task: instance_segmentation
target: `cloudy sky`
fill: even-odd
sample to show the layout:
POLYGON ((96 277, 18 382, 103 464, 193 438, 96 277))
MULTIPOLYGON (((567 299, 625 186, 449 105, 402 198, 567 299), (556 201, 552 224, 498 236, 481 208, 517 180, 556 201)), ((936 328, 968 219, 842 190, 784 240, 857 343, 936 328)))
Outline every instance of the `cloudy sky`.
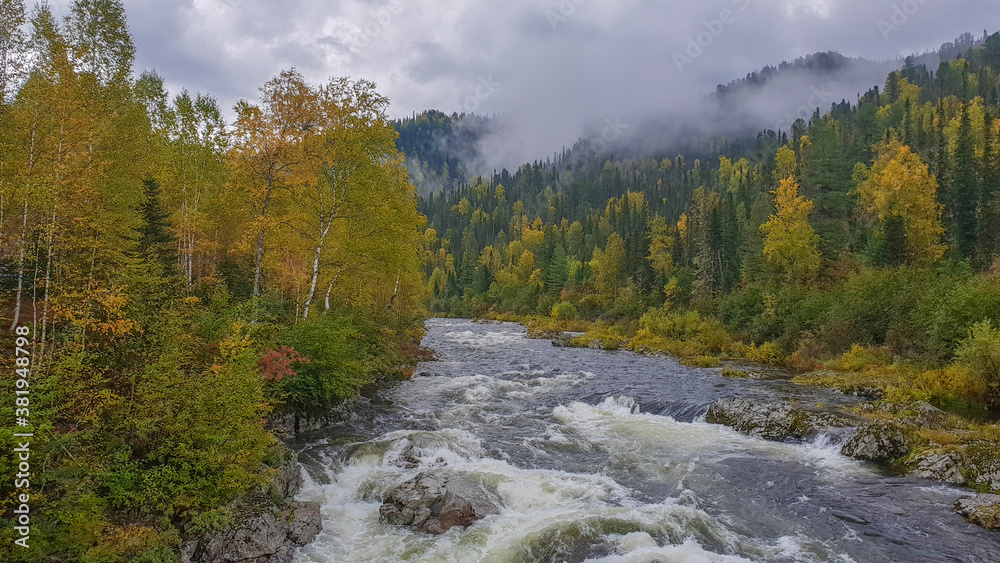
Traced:
MULTIPOLYGON (((390 99, 394 117, 432 108, 448 111, 499 112, 535 125, 533 136, 572 137, 583 121, 644 112, 655 113, 681 99, 692 98, 765 65, 819 51, 836 50, 848 55, 887 59, 936 47, 963 32, 1000 31, 1000 13, 994 0, 516 0, 477 2, 468 0, 124 0, 137 44, 137 69, 156 69, 175 93, 181 87, 212 94, 227 108, 242 98, 257 98, 257 88, 280 70, 294 66, 314 83, 342 75, 373 80, 390 99)), ((57 11, 70 0, 52 0, 57 11)))

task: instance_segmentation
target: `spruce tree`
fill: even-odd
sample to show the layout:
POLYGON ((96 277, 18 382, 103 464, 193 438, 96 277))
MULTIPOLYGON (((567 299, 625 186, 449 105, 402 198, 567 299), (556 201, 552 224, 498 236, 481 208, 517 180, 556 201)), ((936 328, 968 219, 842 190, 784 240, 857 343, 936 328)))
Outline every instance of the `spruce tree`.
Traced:
POLYGON ((979 181, 975 151, 975 146, 968 103, 963 104, 955 154, 955 166, 952 185, 952 200, 954 220, 953 230, 958 256, 963 259, 970 258, 975 247, 977 235, 977 222, 976 211, 979 200, 979 181))

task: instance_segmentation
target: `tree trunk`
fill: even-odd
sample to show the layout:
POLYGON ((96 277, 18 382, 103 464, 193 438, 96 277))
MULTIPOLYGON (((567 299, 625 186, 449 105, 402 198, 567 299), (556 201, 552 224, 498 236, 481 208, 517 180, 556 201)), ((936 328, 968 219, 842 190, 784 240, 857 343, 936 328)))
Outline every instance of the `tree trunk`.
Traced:
POLYGON ((52 221, 48 234, 48 241, 47 262, 45 278, 45 286, 43 300, 42 329, 41 348, 39 357, 44 358, 46 340, 47 332, 48 308, 50 289, 51 271, 53 256, 53 237, 56 221, 56 209, 54 206, 52 221))
POLYGON ((14 310, 10 330, 13 331, 17 328, 19 321, 23 288, 24 268, 25 257, 26 231, 28 215, 28 203, 25 201, 22 228, 19 246, 19 257, 18 280, 14 310))
POLYGON ((325 243, 325 239, 332 225, 333 221, 332 218, 322 229, 317 246, 315 250, 313 268, 310 289, 304 307, 304 313, 303 318, 308 318, 312 302, 315 296, 320 270, 320 260, 323 247, 325 243))
POLYGON ((331 307, 330 302, 330 298, 332 289, 338 280, 341 272, 343 268, 343 264, 341 264, 334 278, 329 285, 325 297, 325 304, 324 315, 328 314, 331 307))
MULTIPOLYGON (((264 247, 266 231, 266 226, 262 226, 257 238, 256 247, 255 270, 253 296, 259 298, 260 290, 263 257, 264 255, 264 247)), ((266 220, 271 194, 271 188, 269 187, 266 193, 260 217, 262 221, 266 220)))
POLYGON ((395 285, 394 292, 386 308, 387 310, 392 308, 394 304, 398 294, 400 280, 401 274, 400 270, 397 275, 397 279, 395 285))

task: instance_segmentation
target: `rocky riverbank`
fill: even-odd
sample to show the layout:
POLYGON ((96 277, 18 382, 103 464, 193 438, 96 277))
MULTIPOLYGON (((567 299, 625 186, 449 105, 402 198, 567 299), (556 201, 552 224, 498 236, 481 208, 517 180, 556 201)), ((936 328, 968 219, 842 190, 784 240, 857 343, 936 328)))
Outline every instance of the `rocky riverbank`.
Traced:
POLYGON ((993 529, 1000 529, 1000 496, 992 494, 1000 491, 1000 438, 975 428, 962 419, 922 402, 906 405, 878 402, 863 403, 851 412, 827 412, 786 402, 756 402, 738 397, 720 399, 712 404, 707 415, 707 422, 728 426, 742 433, 774 441, 800 441, 814 439, 821 431, 842 435, 840 452, 845 456, 878 463, 895 472, 970 488, 977 493, 959 500, 955 509, 975 523, 993 529))
POLYGON ((279 468, 269 486, 236 501, 229 507, 234 516, 234 523, 224 529, 188 542, 182 548, 181 563, 290 563, 295 549, 311 542, 322 529, 322 519, 319 504, 312 502, 295 502, 294 498, 300 490, 303 480, 297 456, 286 450, 284 465, 279 468))

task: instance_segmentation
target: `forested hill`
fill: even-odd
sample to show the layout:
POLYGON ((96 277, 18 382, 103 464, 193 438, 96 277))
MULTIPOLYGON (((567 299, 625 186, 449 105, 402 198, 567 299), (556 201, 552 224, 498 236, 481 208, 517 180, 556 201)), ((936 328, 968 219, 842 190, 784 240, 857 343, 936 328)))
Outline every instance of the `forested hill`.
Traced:
POLYGON ((432 109, 408 119, 397 120, 393 124, 399 134, 396 147, 407 156, 406 164, 412 180, 423 196, 435 192, 446 192, 466 182, 470 176, 468 167, 480 164, 479 144, 489 133, 493 124, 490 118, 472 114, 448 115, 432 109))
MULTIPOLYGON (((640 315, 647 307, 669 301, 716 315, 737 325, 749 342, 780 339, 788 352, 795 351, 805 334, 836 333, 829 304, 813 304, 817 309, 794 322, 774 321, 774 307, 788 307, 787 314, 813 290, 828 295, 865 272, 900 267, 931 271, 945 263, 966 272, 997 270, 1000 251, 1000 106, 1000 34, 996 34, 932 69, 912 58, 855 102, 842 101, 783 132, 765 131, 746 143, 716 138, 714 154, 611 161, 603 156, 564 158, 474 180, 447 194, 427 196, 421 207, 430 219, 425 237, 426 271, 434 309, 464 315, 484 315, 487 311, 548 314, 559 302, 590 318, 640 315)), ((851 339, 879 345, 897 339, 899 345, 947 356, 967 329, 966 318, 947 329, 894 325, 892 319, 906 311, 890 311, 851 339)), ((982 301, 968 317, 992 316, 1000 320, 1000 299, 982 301)), ((874 307, 898 302, 888 296, 874 307)), ((835 349, 845 344, 831 341, 825 344, 835 349)))
MULTIPOLYGON (((618 158, 665 158, 683 154, 690 159, 708 160, 723 155, 736 158, 754 148, 757 131, 787 131, 797 118, 808 121, 815 112, 845 101, 856 103, 859 96, 873 86, 883 84, 886 75, 907 65, 937 69, 941 61, 951 61, 986 41, 986 32, 980 38, 967 33, 935 49, 896 60, 875 61, 857 57, 848 57, 836 52, 819 52, 748 72, 746 76, 718 86, 698 102, 695 109, 673 110, 665 107, 663 115, 649 115, 640 120, 629 119, 629 133, 604 144, 593 142, 597 135, 577 140, 567 139, 567 145, 554 153, 536 155, 539 162, 562 167, 567 161, 612 153, 618 158)), ((422 195, 455 189, 480 174, 490 174, 504 166, 490 160, 492 144, 518 142, 504 136, 505 119, 471 114, 447 114, 434 109, 393 122, 400 135, 397 145, 406 156, 412 180, 422 195)))

